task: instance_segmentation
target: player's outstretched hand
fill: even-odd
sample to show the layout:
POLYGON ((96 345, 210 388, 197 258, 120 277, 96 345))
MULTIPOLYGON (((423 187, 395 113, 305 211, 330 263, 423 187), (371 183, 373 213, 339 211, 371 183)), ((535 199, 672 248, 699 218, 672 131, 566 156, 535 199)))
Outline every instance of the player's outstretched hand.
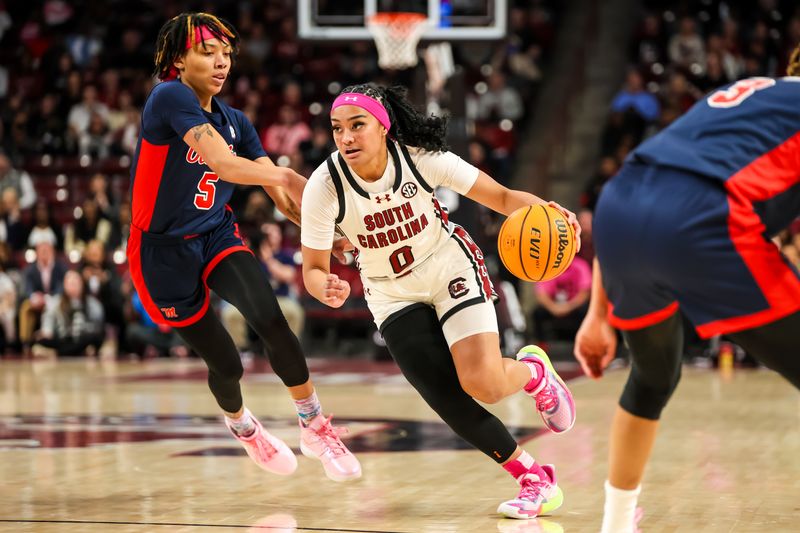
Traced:
POLYGON ((580 251, 581 245, 581 228, 579 223, 575 214, 554 201, 551 201, 546 204, 562 212, 567 219, 570 225, 573 227, 575 236, 576 244, 576 252, 580 251))
POLYGON ((334 308, 338 308, 342 306, 350 293, 350 286, 348 282, 340 279, 336 274, 328 274, 324 286, 324 297, 323 302, 327 305, 334 308))
POLYGON ((587 314, 582 323, 576 335, 574 350, 574 354, 586 375, 594 379, 602 378, 603 371, 614 358, 616 353, 617 343, 616 332, 606 319, 592 314, 587 314))

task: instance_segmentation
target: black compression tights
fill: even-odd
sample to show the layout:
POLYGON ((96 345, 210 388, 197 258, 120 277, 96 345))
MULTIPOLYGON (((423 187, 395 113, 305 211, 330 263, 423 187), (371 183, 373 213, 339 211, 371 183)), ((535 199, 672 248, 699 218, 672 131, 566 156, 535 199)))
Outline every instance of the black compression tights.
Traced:
MULTIPOLYGON (((631 371, 620 401, 620 406, 630 413, 642 417, 655 420, 660 418, 660 414, 678 383, 680 375, 683 341, 683 332, 680 318, 677 314, 660 323, 640 330, 623 332, 632 357, 631 371)), ((726 335, 762 363, 779 373, 800 390, 800 347, 796 333, 800 330, 800 312, 760 327, 726 335)))
MULTIPOLYGON (((252 254, 244 252, 235 252, 223 259, 212 271, 207 280, 209 287, 222 298, 236 307, 264 343, 272 368, 287 387, 301 385, 309 380, 308 368, 298 340, 291 331, 279 307, 269 282, 252 254)), ((187 327, 177 328, 178 333, 205 361, 209 369, 208 385, 223 411, 236 413, 243 405, 239 382, 244 371, 236 345, 210 306, 204 316, 197 322, 187 327)))
POLYGON ((463 390, 459 381, 449 348, 444 337, 441 326, 433 309, 419 307, 397 318, 384 328, 382 333, 390 352, 406 378, 433 410, 462 438, 500 464, 508 459, 516 449, 517 444, 502 422, 481 406, 463 390))

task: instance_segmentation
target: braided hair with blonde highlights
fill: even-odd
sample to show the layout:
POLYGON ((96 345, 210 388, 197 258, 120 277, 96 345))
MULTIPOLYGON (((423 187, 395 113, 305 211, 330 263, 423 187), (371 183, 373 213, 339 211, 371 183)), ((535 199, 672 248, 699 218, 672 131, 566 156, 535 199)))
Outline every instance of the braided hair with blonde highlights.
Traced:
POLYGON ((792 76, 800 76, 800 44, 798 44, 793 51, 790 56, 789 63, 787 67, 787 75, 792 76))
POLYGON ((206 46, 204 41, 196 45, 194 43, 195 29, 205 26, 214 37, 229 44, 232 50, 232 57, 238 53, 239 39, 238 33, 231 23, 223 19, 210 14, 201 12, 191 13, 180 13, 168 21, 161 27, 157 38, 156 49, 154 57, 155 67, 154 75, 163 80, 172 78, 174 62, 182 56, 187 50, 187 43, 192 43, 192 46, 206 46))
POLYGON ((446 138, 448 118, 432 115, 426 116, 413 107, 412 103, 407 99, 407 89, 401 86, 385 87, 370 83, 348 86, 340 93, 351 93, 364 94, 379 101, 386 108, 391 124, 391 128, 388 133, 403 144, 435 152, 447 150, 446 138))

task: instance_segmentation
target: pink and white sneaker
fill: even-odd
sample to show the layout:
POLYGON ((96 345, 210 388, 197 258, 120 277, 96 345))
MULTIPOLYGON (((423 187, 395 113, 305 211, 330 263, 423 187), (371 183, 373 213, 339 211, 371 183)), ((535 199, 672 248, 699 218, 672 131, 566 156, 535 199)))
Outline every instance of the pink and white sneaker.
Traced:
POLYGON ((226 425, 233 435, 245 449, 249 457, 260 467, 269 472, 281 475, 290 475, 297 469, 297 460, 291 449, 281 440, 267 432, 260 423, 246 408, 244 413, 250 416, 257 428, 251 435, 241 436, 236 433, 231 426, 229 417, 224 417, 226 425))
POLYGON ((525 392, 535 399, 536 406, 546 426, 555 433, 567 432, 575 424, 576 414, 574 401, 571 393, 563 381, 556 372, 546 353, 536 345, 529 345, 522 348, 517 354, 517 360, 530 364, 536 361, 544 368, 544 375, 536 387, 530 390, 526 388, 525 392))
POLYGON ((346 433, 348 429, 341 427, 334 427, 331 423, 332 415, 326 419, 323 415, 318 415, 306 426, 299 422, 301 429, 300 449, 306 457, 317 459, 321 461, 327 477, 335 481, 346 481, 359 478, 362 472, 360 464, 356 457, 348 450, 341 440, 339 435, 346 433))
POLYGON ((542 465, 540 471, 544 476, 530 471, 519 478, 520 490, 516 498, 502 503, 498 507, 497 512, 505 517, 520 519, 531 519, 543 514, 549 514, 560 507, 563 503, 563 493, 556 483, 555 470, 553 465, 542 465))

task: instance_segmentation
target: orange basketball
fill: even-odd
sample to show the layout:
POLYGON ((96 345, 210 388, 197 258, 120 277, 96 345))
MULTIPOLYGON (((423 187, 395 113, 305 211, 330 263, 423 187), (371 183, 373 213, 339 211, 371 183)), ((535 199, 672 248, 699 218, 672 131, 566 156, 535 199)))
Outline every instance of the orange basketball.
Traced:
POLYGON ((498 249, 501 260, 508 271, 520 279, 533 282, 550 280, 564 272, 573 260, 576 250, 574 230, 562 213, 556 209, 547 205, 534 205, 518 209, 509 216, 501 227, 498 238, 498 249))

